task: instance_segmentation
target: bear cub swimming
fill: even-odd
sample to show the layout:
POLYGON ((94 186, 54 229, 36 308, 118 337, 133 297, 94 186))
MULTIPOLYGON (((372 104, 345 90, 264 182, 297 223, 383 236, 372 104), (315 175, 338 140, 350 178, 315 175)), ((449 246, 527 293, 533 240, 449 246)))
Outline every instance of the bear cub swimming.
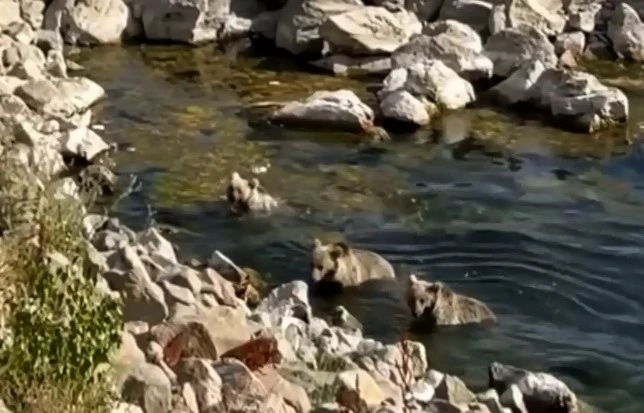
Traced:
POLYGON ((251 212, 269 212, 279 204, 266 190, 261 184, 258 178, 254 177, 249 180, 243 179, 237 171, 232 173, 226 193, 226 197, 229 203, 232 212, 238 214, 243 214, 251 212))
POLYGON ((488 321, 495 322, 497 317, 484 303, 474 298, 458 294, 445 284, 441 282, 432 282, 421 280, 412 274, 409 279, 407 294, 407 303, 416 322, 420 322, 425 326, 449 326, 479 323, 488 321))
POLYGON ((316 237, 311 255, 311 276, 314 283, 334 283, 344 287, 357 286, 369 280, 382 279, 395 279, 395 273, 391 264, 384 258, 378 254, 370 251, 352 248, 345 242, 340 242, 324 245, 316 237))

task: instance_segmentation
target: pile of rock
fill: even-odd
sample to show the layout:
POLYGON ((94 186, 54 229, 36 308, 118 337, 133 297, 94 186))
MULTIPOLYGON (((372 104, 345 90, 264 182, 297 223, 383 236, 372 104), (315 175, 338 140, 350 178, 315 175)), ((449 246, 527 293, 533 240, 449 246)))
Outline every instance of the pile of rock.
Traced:
POLYGON ((490 368, 490 389, 476 395, 458 378, 430 369, 423 344, 410 341, 387 345, 365 337, 356 329, 329 323, 313 315, 308 299, 308 285, 302 281, 295 281, 273 289, 252 311, 235 293, 234 285, 215 269, 215 259, 207 268, 196 270, 179 262, 171 244, 154 227, 136 234, 114 219, 89 214, 85 228, 92 241, 91 256, 106 281, 102 288, 106 294, 118 294, 123 298, 125 327, 121 347, 114 364, 122 402, 117 409, 138 408, 145 412, 271 411, 276 412, 423 412, 442 411, 467 412, 511 412, 540 413, 549 411, 578 412, 577 398, 564 383, 545 373, 533 373, 494 363, 490 368), (272 345, 258 345, 261 340, 272 345))

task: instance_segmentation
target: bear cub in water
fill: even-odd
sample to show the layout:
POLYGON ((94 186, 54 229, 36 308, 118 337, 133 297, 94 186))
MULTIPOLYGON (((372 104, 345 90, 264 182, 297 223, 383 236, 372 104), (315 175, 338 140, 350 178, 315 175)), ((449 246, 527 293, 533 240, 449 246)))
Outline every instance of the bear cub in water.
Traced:
POLYGON ((258 178, 254 177, 250 180, 243 179, 238 172, 232 172, 229 184, 227 188, 226 197, 229 203, 232 213, 241 214, 252 212, 269 212, 279 204, 266 190, 261 184, 258 178))
POLYGON ((484 303, 476 299, 455 293, 452 289, 442 282, 431 282, 420 280, 413 273, 409 279, 407 295, 407 302, 416 322, 420 322, 425 326, 451 326, 496 321, 496 316, 484 303))
POLYGON ((346 243, 340 242, 324 245, 316 238, 312 249, 311 260, 312 279, 314 283, 325 282, 338 284, 342 287, 358 286, 368 280, 383 279, 395 279, 395 273, 391 264, 384 258, 378 254, 370 251, 352 248, 346 243))

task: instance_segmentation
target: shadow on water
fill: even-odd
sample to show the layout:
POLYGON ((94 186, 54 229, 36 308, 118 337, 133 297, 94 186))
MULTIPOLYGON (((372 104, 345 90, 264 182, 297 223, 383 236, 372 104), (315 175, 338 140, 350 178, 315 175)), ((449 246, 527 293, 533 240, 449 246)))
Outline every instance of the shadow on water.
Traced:
MULTIPOLYGON (((644 95, 631 94, 631 120, 626 138, 622 132, 579 135, 560 131, 537 122, 485 108, 453 113, 431 128, 394 136, 393 143, 371 146, 358 144, 353 137, 344 134, 287 130, 248 122, 243 116, 244 104, 261 100, 284 100, 308 95, 316 90, 348 87, 367 97, 366 86, 351 80, 300 72, 253 58, 230 61, 208 49, 147 47, 97 50, 79 57, 90 75, 106 87, 110 98, 96 112, 97 121, 107 124, 106 139, 132 143, 138 151, 118 154, 119 169, 139 175, 142 190, 121 202, 118 213, 129 225, 142 226, 152 206, 157 221, 179 229, 171 236, 186 257, 207 258, 216 247, 242 265, 256 268, 272 283, 308 278, 308 257, 312 238, 346 239, 358 247, 374 250, 389 259, 399 272, 448 282, 456 291, 484 300, 499 316, 498 326, 446 329, 418 336, 427 346, 430 362, 437 368, 462 376, 474 386, 484 385, 488 363, 495 360, 560 374, 587 401, 613 413, 640 413, 644 407, 644 208, 644 152, 635 131, 644 117, 644 95), (261 179, 270 192, 284 199, 286 206, 272 217, 232 217, 219 199, 232 169, 247 175, 251 167, 271 165, 261 179)), ((333 300, 314 300, 319 312, 339 302, 360 319, 370 335, 391 342, 410 321, 399 288, 358 289, 333 300)))

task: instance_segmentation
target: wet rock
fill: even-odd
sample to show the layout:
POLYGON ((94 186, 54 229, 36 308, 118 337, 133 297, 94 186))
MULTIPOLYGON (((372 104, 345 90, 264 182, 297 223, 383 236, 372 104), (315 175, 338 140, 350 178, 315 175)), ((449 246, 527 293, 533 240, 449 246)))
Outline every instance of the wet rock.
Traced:
POLYGON ((64 39, 71 44, 93 45, 115 43, 120 43, 129 21, 130 16, 129 8, 123 0, 87 0, 83 2, 78 2, 71 0, 53 0, 48 7, 45 15, 44 30, 60 31, 64 39))
POLYGON ((319 91, 302 101, 295 101, 287 104, 273 113, 270 117, 273 122, 291 125, 298 125, 310 127, 321 127, 327 129, 338 129, 356 132, 365 131, 373 127, 374 115, 372 109, 361 101, 355 93, 349 90, 344 89, 333 91, 319 91))
POLYGON ((644 61, 644 24, 635 10, 625 2, 622 2, 617 5, 613 16, 608 25, 608 35, 612 43, 614 51, 620 57, 639 62, 644 61))
POLYGON ((61 140, 61 151, 64 155, 78 157, 86 160, 90 162, 94 160, 96 156, 109 150, 109 145, 95 132, 91 129, 86 127, 81 127, 66 131, 61 140))
POLYGON ((580 31, 575 32, 569 32, 558 35, 554 44, 555 48, 555 54, 560 55, 566 51, 570 51, 573 56, 577 56, 582 55, 586 45, 586 38, 584 33, 580 31))
POLYGON ((104 89, 94 82, 86 78, 71 78, 67 79, 52 79, 30 80, 16 89, 16 95, 23 99, 30 108, 44 114, 68 118, 85 111, 105 95, 104 89))
POLYGON ((477 32, 480 33, 486 32, 488 28, 490 16, 494 2, 485 0, 445 0, 440 10, 440 20, 446 20, 451 19, 467 25, 477 32))
POLYGON ((423 35, 413 37, 409 43, 396 50, 392 56, 392 67, 396 68, 403 67, 408 67, 422 60, 439 60, 466 79, 474 81, 491 77, 493 65, 489 58, 481 54, 482 48, 481 40, 478 34, 468 26, 454 20, 446 20, 428 24, 423 30, 423 35))
POLYGON ((329 55, 311 63, 315 66, 334 73, 336 75, 350 75, 377 74, 387 74, 391 69, 391 58, 385 55, 375 56, 355 57, 351 57, 344 55, 329 55))
POLYGON ((363 7, 362 3, 358 0, 289 0, 281 12, 276 31, 276 46, 296 55, 303 54, 319 54, 322 50, 322 40, 319 31, 320 26, 331 16, 363 7))
POLYGON ((381 7, 372 7, 368 6, 331 16, 320 26, 319 33, 322 38, 329 43, 332 52, 356 55, 390 53, 407 42, 411 36, 421 32, 422 26, 414 14, 403 11, 396 13, 392 13, 381 7))
POLYGON ((383 391, 369 374, 362 370, 350 370, 338 374, 334 387, 336 388, 336 401, 342 406, 353 411, 363 411, 367 408, 377 406, 385 400, 385 395, 383 391))
POLYGON ((628 119, 629 111, 629 103, 627 98, 621 90, 603 85, 595 76, 584 72, 555 69, 548 69, 540 77, 534 87, 533 100, 538 107, 549 111, 553 118, 562 121, 571 128, 590 133, 611 125, 622 123, 628 119))
POLYGON ((441 282, 430 282, 419 279, 413 275, 409 279, 407 294, 408 305, 416 322, 423 323, 430 327, 437 326, 470 324, 496 321, 496 316, 484 303, 471 297, 464 296, 454 292, 445 284, 441 282))
POLYGON ((485 92, 482 97, 502 106, 510 106, 518 103, 530 101, 532 95, 534 86, 546 68, 540 60, 533 60, 525 63, 517 70, 512 73, 509 77, 485 92))
POLYGON ((142 363, 131 371, 128 378, 124 381, 121 393, 122 400, 142 407, 146 413, 165 413, 170 410, 171 402, 171 386, 170 381, 161 368, 155 365, 147 363, 142 363))
POLYGON ((520 30, 512 28, 507 28, 491 36, 486 43, 484 50, 484 54, 491 59, 494 65, 494 75, 506 78, 516 70, 520 68, 526 61, 533 60, 540 60, 546 68, 553 67, 557 64, 557 58, 554 51, 554 47, 543 33, 535 29, 528 29, 520 30))
POLYGON ((578 412, 578 404, 576 396, 565 383, 550 374, 538 372, 532 372, 496 362, 491 364, 488 370, 489 385, 501 394, 501 401, 517 399, 517 396, 509 396, 504 393, 519 391, 522 397, 528 412, 552 412, 573 413, 578 412))
POLYGON ((563 4, 561 0, 511 0, 505 4, 508 27, 516 28, 520 29, 523 26, 538 30, 549 36, 556 35, 562 33, 566 24, 566 20, 563 9, 563 4))

